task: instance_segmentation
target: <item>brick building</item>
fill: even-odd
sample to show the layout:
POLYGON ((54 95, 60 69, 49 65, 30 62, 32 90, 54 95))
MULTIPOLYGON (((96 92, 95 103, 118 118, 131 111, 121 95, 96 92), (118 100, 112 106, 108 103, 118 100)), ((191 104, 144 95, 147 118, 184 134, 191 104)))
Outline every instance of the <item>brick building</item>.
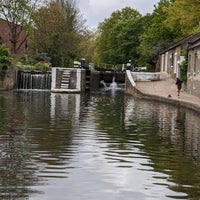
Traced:
POLYGON ((21 54, 27 53, 27 42, 26 33, 22 26, 17 25, 16 31, 17 29, 17 34, 19 34, 19 36, 20 37, 16 38, 16 50, 14 50, 13 41, 12 35, 11 32, 11 28, 10 30, 9 25, 13 25, 5 20, 1 19, 0 20, 0 44, 4 44, 9 48, 12 53, 21 54))

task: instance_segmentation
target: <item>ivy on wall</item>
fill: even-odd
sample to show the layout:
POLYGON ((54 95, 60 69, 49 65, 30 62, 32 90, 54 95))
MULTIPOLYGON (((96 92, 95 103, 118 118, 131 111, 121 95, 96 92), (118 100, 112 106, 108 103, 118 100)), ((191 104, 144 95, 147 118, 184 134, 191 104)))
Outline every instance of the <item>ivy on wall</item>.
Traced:
POLYGON ((7 48, 4 44, 0 46, 0 77, 3 78, 5 74, 5 72, 10 65, 11 65, 12 61, 12 59, 8 48, 7 48))

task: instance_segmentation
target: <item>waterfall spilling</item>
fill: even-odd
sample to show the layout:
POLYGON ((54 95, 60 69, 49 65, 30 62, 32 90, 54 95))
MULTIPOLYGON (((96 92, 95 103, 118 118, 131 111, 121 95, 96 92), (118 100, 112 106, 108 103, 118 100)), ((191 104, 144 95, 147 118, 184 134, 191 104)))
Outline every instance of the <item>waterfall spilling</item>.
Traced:
POLYGON ((110 89, 117 89, 118 87, 117 83, 115 81, 115 76, 113 74, 113 79, 111 84, 110 85, 110 89))
POLYGON ((47 72, 31 71, 19 71, 18 76, 17 85, 17 89, 30 89, 35 90, 33 89, 44 90, 42 89, 50 90, 51 88, 51 72, 47 72))
POLYGON ((100 81, 100 87, 104 90, 108 91, 109 90, 114 90, 112 91, 117 90, 124 90, 124 83, 120 82, 121 81, 117 82, 116 81, 116 77, 115 75, 117 74, 113 74, 112 78, 112 82, 107 82, 107 83, 103 80, 100 81))

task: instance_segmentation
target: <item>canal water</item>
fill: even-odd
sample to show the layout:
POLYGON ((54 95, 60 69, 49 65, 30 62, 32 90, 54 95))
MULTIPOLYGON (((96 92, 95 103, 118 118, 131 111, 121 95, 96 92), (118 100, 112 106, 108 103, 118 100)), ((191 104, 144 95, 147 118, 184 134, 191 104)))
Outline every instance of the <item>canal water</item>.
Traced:
POLYGON ((93 93, 79 94, 55 94, 45 91, 21 91, 5 92, 0 94, 0 199, 7 200, 91 200, 162 200, 185 199, 196 200, 200 198, 200 132, 199 128, 200 118, 198 114, 192 111, 156 102, 139 99, 124 95, 123 90, 107 90, 93 93))

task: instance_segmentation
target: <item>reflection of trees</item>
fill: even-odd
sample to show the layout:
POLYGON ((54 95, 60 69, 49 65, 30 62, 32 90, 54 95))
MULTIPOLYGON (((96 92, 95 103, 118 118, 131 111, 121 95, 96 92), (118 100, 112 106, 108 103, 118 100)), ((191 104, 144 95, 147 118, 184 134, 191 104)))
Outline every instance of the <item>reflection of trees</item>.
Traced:
POLYGON ((15 93, 8 92, 1 96, 0 95, 0 100, 2 109, 0 109, 1 116, 0 121, 0 139, 1 143, 0 158, 0 184, 4 187, 1 187, 0 192, 0 199, 14 199, 18 197, 23 198, 27 197, 29 192, 28 185, 34 185, 35 181, 34 175, 34 171, 32 170, 27 171, 26 169, 30 166, 30 159, 27 152, 29 148, 25 137, 25 133, 24 116, 18 101, 17 101, 15 93))
MULTIPOLYGON (((126 154, 126 156, 132 156, 135 146, 148 157, 152 160, 149 163, 141 164, 153 167, 155 171, 168 175, 167 182, 171 185, 167 186, 172 190, 178 192, 187 193, 188 197, 199 196, 197 189, 198 189, 200 183, 199 179, 200 173, 198 169, 199 163, 191 157, 192 150, 194 142, 191 138, 188 140, 189 134, 192 138, 193 129, 198 130, 197 126, 198 124, 198 117, 196 116, 192 118, 188 114, 184 109, 177 108, 172 106, 150 101, 146 102, 142 100, 135 100, 132 98, 125 97, 124 101, 118 98, 124 98, 123 95, 119 96, 116 94, 115 98, 112 98, 111 94, 103 94, 103 96, 99 96, 95 99, 93 99, 93 114, 96 118, 92 118, 98 126, 98 130, 101 130, 104 134, 103 138, 106 138, 107 144, 109 149, 106 151, 114 152, 118 152, 118 154, 126 154), (189 128, 191 123, 191 118, 194 121, 193 128, 189 128), (142 145, 136 145, 139 140, 142 145), (188 142, 191 144, 189 145, 191 149, 188 149, 188 142), (132 105, 133 109, 129 112, 132 105)), ((119 159, 123 162, 127 160, 119 155, 119 159)), ((101 140, 101 136, 98 136, 99 140, 101 140)), ((197 139, 197 130, 195 133, 197 139)), ((195 147, 197 148, 197 143, 195 143, 195 147)), ((116 154, 108 154, 111 155, 116 156, 116 154)))
POLYGON ((200 120, 199 115, 199 113, 188 111, 187 110, 186 117, 185 126, 186 130, 185 137, 185 144, 186 154, 187 154, 193 158, 195 162, 196 161, 199 162, 200 160, 200 142, 199 125, 200 120))
MULTIPOLYGON (((51 102, 50 99, 50 93, 46 92, 21 92, 17 93, 9 93, 9 95, 0 96, 0 100, 3 109, 7 111, 0 110, 1 116, 3 116, 0 120, 0 139, 1 143, 0 181, 3 186, 0 190, 0 198, 5 199, 13 199, 18 197, 23 198, 27 198, 31 192, 37 192, 35 191, 31 191, 31 186, 42 184, 43 176, 56 176, 56 174, 48 174, 48 170, 52 167, 58 169, 66 168, 73 154, 73 150, 70 146, 73 138, 72 131, 76 126, 77 121, 73 120, 79 116, 76 114, 78 108, 74 109, 77 102, 74 95, 56 95, 54 109, 50 109, 51 102), (38 171, 40 175, 38 178, 38 171)), ((67 172, 64 170, 61 176, 65 177, 67 172)))
MULTIPOLYGON (((23 137, 24 136, 17 135, 18 136, 14 135, 5 143, 4 142, 4 147, 2 148, 1 157, 1 165, 0 180, 1 184, 3 187, 1 188, 0 197, 3 199, 14 199, 18 197, 22 198, 23 197, 27 197, 29 192, 31 192, 28 188, 28 186, 36 184, 37 180, 34 174, 33 165, 30 161, 30 159, 27 154, 27 150, 28 148, 26 142, 23 137)), ((16 134, 16 132, 12 133, 16 134)))
POLYGON ((142 142, 143 146, 140 147, 141 151, 146 152, 146 155, 150 157, 152 162, 147 165, 152 166, 156 171, 164 173, 169 175, 169 181, 177 184, 169 186, 173 191, 187 193, 190 198, 197 196, 199 196, 198 189, 200 185, 200 181, 199 179, 200 173, 198 168, 200 163, 193 160, 189 152, 192 153, 194 146, 190 145, 190 149, 188 150, 188 136, 191 144, 191 138, 196 139, 192 136, 193 130, 192 125, 197 131, 198 119, 197 115, 195 119, 187 116, 189 112, 184 111, 179 108, 175 108, 168 105, 164 105, 156 103, 149 102, 145 106, 145 102, 137 102, 133 113, 133 117, 137 117, 137 119, 132 119, 137 125, 137 133, 138 140, 142 142), (134 112, 138 114, 134 116, 134 112), (193 120, 193 124, 191 124, 191 120, 193 120), (145 112, 142 108, 144 108, 145 112))
POLYGON ((126 134, 126 132, 124 132, 124 112, 123 97, 124 99, 123 91, 116 91, 116 94, 109 91, 109 92, 101 94, 96 98, 95 103, 95 110, 99 111, 95 114, 95 121, 98 125, 98 129, 103 131, 105 130, 109 139, 120 143, 120 148, 123 148, 123 144, 127 143, 126 134))
POLYGON ((70 95, 58 95, 54 97, 55 99, 54 116, 51 115, 50 105, 51 105, 50 93, 41 92, 34 93, 34 92, 25 97, 23 94, 23 98, 26 98, 27 103, 25 108, 26 112, 26 121, 28 129, 27 131, 29 142, 36 145, 32 147, 35 152, 39 152, 42 156, 35 155, 35 159, 39 160, 48 164, 58 165, 63 162, 64 159, 62 154, 67 151, 67 147, 71 144, 73 123, 74 107, 74 101, 73 96, 69 96, 72 98, 66 98, 70 95))
POLYGON ((198 130, 199 124, 199 116, 191 112, 170 106, 148 101, 148 102, 127 97, 120 93, 105 92, 104 94, 86 94, 81 96, 64 94, 60 95, 56 95, 50 99, 50 93, 29 93, 6 95, 0 96, 0 113, 2 113, 0 120, 1 162, 0 181, 3 186, 0 190, 0 198, 5 199, 13 199, 16 197, 28 197, 30 191, 29 187, 40 184, 44 176, 56 176, 56 174, 48 174, 48 170, 55 169, 59 171, 64 168, 62 177, 66 177, 66 169, 71 163, 71 159, 76 152, 76 136, 81 137, 75 133, 80 133, 82 127, 93 125, 98 131, 94 131, 99 142, 104 142, 102 151, 108 159, 117 159, 116 163, 128 162, 124 165, 131 167, 135 151, 139 149, 138 153, 140 157, 150 158, 149 163, 141 163, 141 165, 147 165, 147 167, 153 167, 155 171, 167 174, 167 183, 174 183, 177 185, 168 185, 172 190, 187 193, 190 198, 199 196, 199 179, 200 175, 199 168, 199 134, 198 130))

